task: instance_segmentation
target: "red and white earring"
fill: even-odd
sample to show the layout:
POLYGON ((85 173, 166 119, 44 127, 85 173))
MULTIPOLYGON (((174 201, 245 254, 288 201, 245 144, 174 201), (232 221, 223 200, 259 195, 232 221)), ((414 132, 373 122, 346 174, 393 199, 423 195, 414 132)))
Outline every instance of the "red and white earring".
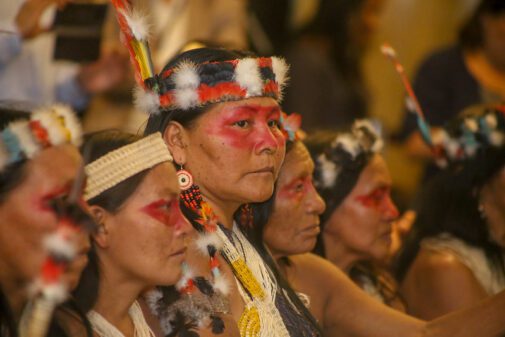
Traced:
POLYGON ((180 170, 177 171, 177 174, 179 185, 182 191, 184 191, 190 188, 193 184, 193 179, 192 175, 188 171, 183 169, 182 164, 180 170))

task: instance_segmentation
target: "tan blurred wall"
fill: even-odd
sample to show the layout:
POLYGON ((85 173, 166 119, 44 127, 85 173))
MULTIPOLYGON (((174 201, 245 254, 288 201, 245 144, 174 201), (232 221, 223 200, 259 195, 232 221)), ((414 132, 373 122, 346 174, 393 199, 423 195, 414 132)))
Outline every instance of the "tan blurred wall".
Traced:
MULTIPOLYGON (((394 47, 410 79, 414 75, 420 62, 432 51, 439 47, 450 44, 455 41, 458 29, 461 24, 468 16, 479 0, 386 0, 382 15, 381 25, 365 60, 365 72, 372 98, 371 107, 371 114, 382 121, 386 132, 390 133, 397 130, 401 125, 404 112, 404 92, 398 77, 389 60, 385 59, 380 52, 380 46, 383 42, 388 41, 394 47)), ((420 163, 413 161, 404 154, 401 146, 389 144, 386 150, 386 158, 391 168, 396 187, 408 197, 412 196, 421 172, 420 163)))

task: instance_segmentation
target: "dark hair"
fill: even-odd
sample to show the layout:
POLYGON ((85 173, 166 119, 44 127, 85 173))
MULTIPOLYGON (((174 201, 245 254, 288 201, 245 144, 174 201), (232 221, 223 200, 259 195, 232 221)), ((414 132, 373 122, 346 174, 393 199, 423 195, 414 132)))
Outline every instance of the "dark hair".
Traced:
MULTIPOLYGON (((84 158, 85 163, 90 163, 112 151, 139 140, 143 137, 134 135, 117 130, 105 130, 86 135, 80 152, 89 157, 84 158)), ((99 278, 99 262, 94 245, 92 244, 88 256, 88 263, 82 273, 81 278, 77 287, 73 293, 77 303, 85 312, 89 311, 94 305, 98 296, 99 278)), ((145 170, 138 173, 96 196, 87 201, 89 205, 96 205, 101 207, 111 213, 115 213, 134 192, 142 182, 149 170, 145 170)))
POLYGON ((321 231, 317 238, 316 245, 313 252, 325 258, 325 250, 322 235, 324 231, 324 227, 334 211, 343 201, 355 186, 363 170, 367 165, 372 156, 371 152, 360 152, 355 159, 347 152, 331 148, 331 144, 341 132, 335 131, 319 131, 308 137, 304 142, 307 147, 316 166, 314 177, 316 184, 316 189, 325 202, 326 206, 324 213, 320 215, 321 231), (329 160, 339 164, 339 169, 338 178, 333 186, 326 188, 317 182, 322 180, 322 173, 320 165, 317 159, 323 152, 329 160))
MULTIPOLYGON (((197 48, 181 53, 168 62, 168 64, 163 68, 162 73, 186 61, 190 61, 196 64, 207 62, 215 62, 228 61, 236 59, 240 59, 252 55, 249 53, 218 48, 197 48)), ((145 129, 144 134, 147 135, 157 132, 164 132, 170 121, 175 121, 187 128, 191 128, 194 121, 211 107, 212 105, 185 110, 177 109, 168 111, 162 110, 157 114, 152 114, 149 118, 145 129)), ((218 81, 219 73, 214 75, 218 81)), ((207 74, 201 74, 201 76, 210 76, 207 74)))
MULTIPOLYGON (((493 179, 505 165, 505 145, 497 146, 487 143, 487 139, 476 133, 476 139, 479 144, 477 151, 473 157, 449 163, 449 167, 437 174, 427 185, 420 195, 420 201, 417 207, 417 217, 398 257, 396 265, 396 274, 398 279, 403 279, 418 253, 421 241, 426 238, 435 236, 442 233, 448 233, 475 247, 483 250, 492 269, 500 276, 505 278, 505 267, 503 255, 503 248, 491 240, 486 221, 479 212, 479 203, 478 196, 484 185, 493 179)), ((446 128, 453 138, 461 132, 461 126, 466 118, 472 116, 482 116, 490 111, 486 108, 478 110, 472 109, 466 110, 451 122, 446 128)), ((497 118, 497 129, 502 132, 505 128, 505 117, 502 112, 496 110, 493 115, 497 118)))
POLYGON ((459 44, 465 49, 469 49, 471 50, 482 46, 483 42, 483 34, 481 20, 483 15, 497 16, 505 14, 505 2, 502 0, 482 0, 470 17, 460 30, 459 35, 459 44))

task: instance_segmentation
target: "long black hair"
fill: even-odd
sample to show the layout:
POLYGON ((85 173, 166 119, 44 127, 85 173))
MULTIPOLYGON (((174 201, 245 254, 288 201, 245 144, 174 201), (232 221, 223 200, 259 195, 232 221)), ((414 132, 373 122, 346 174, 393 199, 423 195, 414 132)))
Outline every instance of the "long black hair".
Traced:
MULTIPOLYGON (((134 135, 117 130, 105 130, 89 134, 85 136, 81 151, 87 154, 89 158, 85 158, 86 164, 94 161, 112 151, 139 140, 143 137, 134 135)), ((86 312, 92 309, 97 299, 99 284, 99 261, 93 241, 88 256, 88 263, 82 273, 80 281, 77 287, 73 293, 78 305, 86 312)), ((111 188, 103 192, 87 201, 88 205, 96 205, 101 207, 112 214, 116 213, 126 200, 131 196, 141 183, 150 170, 144 170, 123 181, 111 188)))
MULTIPOLYGON (((398 257, 396 265, 396 275, 399 280, 403 279, 412 263, 416 257, 423 239, 436 236, 442 233, 448 233, 468 244, 483 250, 492 269, 501 277, 505 277, 505 267, 503 255, 504 248, 500 246, 491 239, 487 223, 484 217, 479 213, 479 194, 482 188, 496 176, 500 170, 505 167, 505 145, 497 146, 488 143, 487 137, 477 134, 477 140, 480 145, 474 156, 461 160, 450 162, 448 167, 437 174, 427 185, 421 193, 420 201, 417 207, 417 217, 398 257)), ((478 108, 472 107, 465 111, 450 122, 446 129, 452 136, 461 134, 461 128, 466 118, 473 116, 482 116, 490 111, 485 107, 478 108)), ((496 118, 497 130, 501 131, 505 130, 505 114, 496 109, 493 113, 496 118)))
MULTIPOLYGON (((239 209, 235 215, 235 219, 244 234, 252 244, 273 273, 281 289, 285 291, 289 299, 294 305, 296 310, 301 313, 315 328, 319 333, 320 330, 314 318, 296 295, 287 282, 278 271, 276 264, 264 245, 262 237, 262 232, 271 213, 272 205, 272 199, 265 202, 253 204, 249 205, 252 213, 253 222, 251 227, 247 224, 241 224, 241 209, 239 209)), ((216 48, 200 48, 185 52, 177 56, 168 63, 164 68, 162 72, 175 67, 182 62, 189 61, 196 63, 228 61, 253 56, 252 52, 234 51, 216 48)), ((146 126, 145 134, 150 134, 155 132, 159 132, 163 133, 171 121, 177 121, 186 128, 191 128, 197 119, 211 108, 211 105, 201 108, 182 110, 161 111, 159 114, 151 115, 146 126)), ((190 222, 194 216, 190 210, 185 209, 185 206, 181 202, 181 209, 190 222)), ((214 81, 219 82, 219 73, 216 73, 214 81)), ((211 76, 204 73, 203 76, 211 76)), ((178 296, 173 295, 175 299, 178 296)))

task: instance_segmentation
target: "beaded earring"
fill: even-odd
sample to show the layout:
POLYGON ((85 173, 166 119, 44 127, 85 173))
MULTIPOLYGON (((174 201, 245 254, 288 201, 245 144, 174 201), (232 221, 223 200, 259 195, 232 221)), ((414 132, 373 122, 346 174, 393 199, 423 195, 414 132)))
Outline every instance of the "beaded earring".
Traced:
POLYGON ((193 178, 191 174, 191 173, 186 170, 183 169, 182 164, 180 168, 177 172, 177 176, 181 190, 184 191, 190 188, 193 184, 193 178))

